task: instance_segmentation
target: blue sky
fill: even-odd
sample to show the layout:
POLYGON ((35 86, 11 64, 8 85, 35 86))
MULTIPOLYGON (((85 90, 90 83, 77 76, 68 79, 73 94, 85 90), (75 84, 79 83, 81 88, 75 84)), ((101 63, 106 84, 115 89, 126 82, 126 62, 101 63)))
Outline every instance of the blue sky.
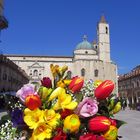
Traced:
POLYGON ((119 72, 120 74, 128 72, 137 65, 140 65, 140 60, 139 56, 140 52, 140 47, 139 43, 140 39, 140 0, 5 0, 4 14, 9 22, 9 28, 2 31, 0 37, 1 41, 0 46, 4 54, 20 54, 43 55, 60 55, 71 56, 73 55, 73 51, 78 43, 82 41, 82 35, 87 34, 89 42, 93 41, 96 37, 96 27, 101 15, 104 14, 107 20, 110 25, 111 43, 111 56, 112 60, 116 62, 119 68, 119 72))

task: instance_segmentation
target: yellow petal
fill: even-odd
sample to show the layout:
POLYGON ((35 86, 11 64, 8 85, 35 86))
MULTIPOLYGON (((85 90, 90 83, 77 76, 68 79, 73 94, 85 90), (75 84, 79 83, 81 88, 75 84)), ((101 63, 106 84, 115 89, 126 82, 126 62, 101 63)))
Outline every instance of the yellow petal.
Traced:
POLYGON ((70 103, 70 104, 62 106, 63 110, 65 107, 65 109, 74 110, 77 106, 78 103, 73 101, 73 102, 70 103))
MULTIPOLYGON (((71 98, 73 98, 68 94, 66 94, 65 98, 61 104, 61 106, 66 105, 67 105, 71 102, 71 98)), ((59 98, 58 99, 59 101, 59 98)))
POLYGON ((59 87, 55 89, 51 94, 48 101, 54 100, 53 99, 58 97, 59 94, 64 93, 65 93, 65 89, 60 87, 59 87))
POLYGON ((57 101, 55 105, 53 107, 54 110, 58 110, 61 109, 61 105, 59 101, 57 101))
POLYGON ((64 79, 64 83, 67 85, 69 85, 70 84, 72 80, 70 80, 66 79, 65 81, 64 79))

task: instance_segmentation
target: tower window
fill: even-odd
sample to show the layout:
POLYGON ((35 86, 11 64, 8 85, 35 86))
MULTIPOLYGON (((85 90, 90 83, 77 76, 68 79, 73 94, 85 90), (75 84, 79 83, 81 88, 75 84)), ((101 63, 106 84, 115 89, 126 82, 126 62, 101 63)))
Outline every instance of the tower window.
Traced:
POLYGON ((85 69, 83 67, 81 70, 81 76, 83 76, 84 78, 85 74, 85 69))
POLYGON ((85 51, 85 54, 88 54, 88 51, 85 51))
POLYGON ((96 77, 98 77, 99 71, 96 69, 95 68, 94 75, 96 77))
POLYGON ((108 27, 106 27, 106 34, 108 34, 108 27))

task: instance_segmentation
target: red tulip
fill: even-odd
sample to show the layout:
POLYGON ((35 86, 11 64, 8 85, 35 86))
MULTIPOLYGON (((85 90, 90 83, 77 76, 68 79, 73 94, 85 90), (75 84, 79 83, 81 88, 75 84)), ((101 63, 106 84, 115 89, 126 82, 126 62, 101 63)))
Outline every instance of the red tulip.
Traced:
POLYGON ((95 97, 100 100, 106 99, 112 92, 114 88, 114 84, 111 80, 107 80, 103 82, 95 89, 95 97))
POLYGON ((31 110, 33 110, 40 107, 41 105, 41 100, 38 95, 30 95, 26 97, 25 101, 25 105, 31 110))
POLYGON ((117 121, 114 119, 112 119, 110 118, 111 125, 116 126, 117 126, 117 121))
POLYGON ((69 86, 69 88, 72 92, 73 93, 79 92, 83 86, 84 83, 84 79, 81 77, 74 77, 71 82, 69 86))
POLYGON ((52 82, 50 78, 48 77, 43 77, 42 81, 41 79, 42 86, 46 87, 47 88, 51 88, 52 86, 52 82))
POLYGON ((96 116, 96 117, 91 119, 88 124, 89 128, 89 130, 90 130, 96 133, 104 132, 108 130, 111 124, 110 120, 106 117, 104 116, 96 116))

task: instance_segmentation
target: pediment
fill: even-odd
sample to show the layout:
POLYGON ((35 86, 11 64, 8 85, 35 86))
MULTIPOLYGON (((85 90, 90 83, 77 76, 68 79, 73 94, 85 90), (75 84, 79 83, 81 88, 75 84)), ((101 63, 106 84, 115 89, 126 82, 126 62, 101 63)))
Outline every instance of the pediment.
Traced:
POLYGON ((40 62, 36 62, 34 63, 33 64, 28 67, 30 68, 45 68, 38 63, 40 62))

